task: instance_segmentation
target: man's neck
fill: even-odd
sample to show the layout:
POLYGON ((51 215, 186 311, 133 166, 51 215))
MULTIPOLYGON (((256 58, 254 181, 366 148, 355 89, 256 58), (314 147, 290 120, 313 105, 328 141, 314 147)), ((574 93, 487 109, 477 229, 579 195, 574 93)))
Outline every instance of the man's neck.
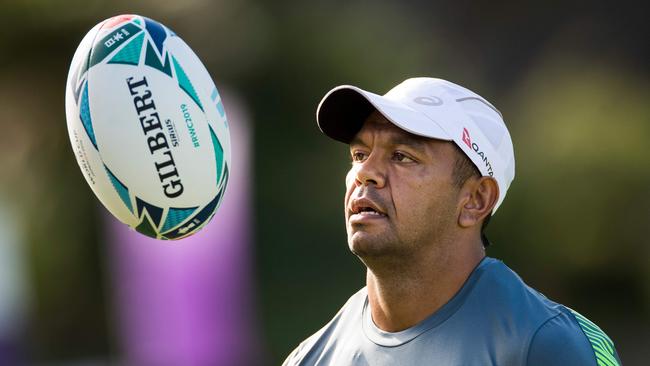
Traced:
POLYGON ((367 280, 368 297, 373 321, 380 329, 390 332, 396 332, 412 327, 438 310, 452 298, 460 289, 476 266, 485 256, 485 252, 481 250, 472 250, 463 255, 453 254, 445 258, 431 258, 421 257, 414 261, 403 266, 398 270, 374 270, 368 265, 367 280))

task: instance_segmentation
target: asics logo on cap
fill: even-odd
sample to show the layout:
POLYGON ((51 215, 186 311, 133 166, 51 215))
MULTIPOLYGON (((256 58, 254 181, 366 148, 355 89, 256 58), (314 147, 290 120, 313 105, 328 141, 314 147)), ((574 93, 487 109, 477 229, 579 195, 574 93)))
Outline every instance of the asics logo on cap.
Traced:
POLYGON ((490 161, 486 155, 475 142, 471 142, 471 139, 467 128, 463 128, 462 136, 461 138, 463 142, 475 152, 477 153, 483 163, 484 163, 487 170, 487 174, 492 177, 494 173, 493 172, 492 166, 490 161))
POLYGON ((421 96, 413 99, 414 102, 422 105, 433 106, 438 106, 443 104, 443 102, 441 98, 434 96, 429 97, 421 96))

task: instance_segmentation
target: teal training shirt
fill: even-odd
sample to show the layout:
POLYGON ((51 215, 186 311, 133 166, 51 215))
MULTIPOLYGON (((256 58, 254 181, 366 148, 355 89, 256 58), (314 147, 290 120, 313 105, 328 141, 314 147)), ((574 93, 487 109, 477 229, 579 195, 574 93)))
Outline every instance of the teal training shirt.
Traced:
POLYGON ((620 362, 612 341, 598 326, 571 309, 551 301, 524 283, 517 274, 499 260, 487 257, 479 264, 456 295, 440 309, 413 327, 396 333, 381 331, 372 321, 365 288, 354 294, 330 322, 298 346, 284 362, 284 366, 343 366, 350 365, 387 366, 408 365, 421 366, 496 365, 505 366, 528 365, 553 365, 558 366, 599 365, 618 366, 620 362))

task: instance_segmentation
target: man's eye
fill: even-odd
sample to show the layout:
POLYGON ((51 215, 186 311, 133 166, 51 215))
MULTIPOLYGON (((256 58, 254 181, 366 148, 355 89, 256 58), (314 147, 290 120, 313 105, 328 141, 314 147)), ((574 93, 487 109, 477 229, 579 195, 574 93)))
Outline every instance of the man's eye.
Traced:
POLYGON ((366 159, 366 154, 362 152, 358 151, 352 153, 352 161, 355 162, 360 162, 366 159))
POLYGON ((404 154, 400 152, 396 152, 393 154, 393 158, 395 161, 402 162, 414 162, 414 160, 404 154))

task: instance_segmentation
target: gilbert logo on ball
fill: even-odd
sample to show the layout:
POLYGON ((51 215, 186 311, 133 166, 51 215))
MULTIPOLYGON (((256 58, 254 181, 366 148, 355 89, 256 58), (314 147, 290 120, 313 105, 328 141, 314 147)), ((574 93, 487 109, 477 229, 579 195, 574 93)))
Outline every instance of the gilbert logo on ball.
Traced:
POLYGON ((221 203, 227 183, 231 158, 229 130, 224 109, 218 92, 206 69, 188 45, 172 31, 156 21, 138 15, 120 15, 104 21, 92 28, 79 45, 71 63, 66 89, 66 117, 71 144, 84 177, 102 204, 118 219, 143 234, 157 239, 180 239, 195 233, 208 223, 221 203))

